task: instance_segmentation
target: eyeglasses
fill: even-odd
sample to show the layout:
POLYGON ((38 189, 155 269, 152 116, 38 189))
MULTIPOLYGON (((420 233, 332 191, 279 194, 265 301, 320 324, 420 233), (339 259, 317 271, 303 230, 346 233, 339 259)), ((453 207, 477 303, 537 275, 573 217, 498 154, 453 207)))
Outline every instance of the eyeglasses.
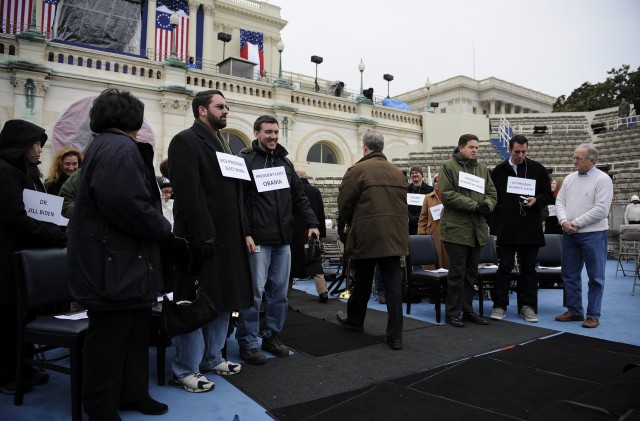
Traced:
POLYGON ((220 110, 226 109, 228 111, 230 110, 229 106, 225 104, 212 104, 211 106, 220 110))
POLYGON ((589 159, 590 158, 585 157, 581 157, 575 156, 571 158, 573 159, 571 160, 577 161, 581 161, 589 159))

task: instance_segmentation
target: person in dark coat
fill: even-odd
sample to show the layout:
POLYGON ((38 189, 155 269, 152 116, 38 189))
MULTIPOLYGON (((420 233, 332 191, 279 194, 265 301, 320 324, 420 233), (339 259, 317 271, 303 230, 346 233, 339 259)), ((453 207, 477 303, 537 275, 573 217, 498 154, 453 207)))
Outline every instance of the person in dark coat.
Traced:
MULTIPOLYGON (((252 306, 253 292, 248 255, 244 237, 243 214, 243 180, 223 175, 217 156, 218 153, 232 154, 230 147, 218 131, 226 127, 229 110, 223 93, 217 90, 207 90, 198 93, 192 100, 192 109, 195 120, 191 127, 177 134, 170 143, 168 153, 169 174, 174 194, 174 233, 179 236, 194 236, 200 244, 205 261, 202 274, 197 278, 200 285, 216 307, 219 316, 201 329, 175 338, 176 354, 172 361, 173 376, 170 382, 190 392, 203 392, 213 389, 213 383, 202 373, 213 373, 228 375, 239 373, 242 365, 224 359, 222 353, 227 337, 230 313, 252 306)), ((192 292, 194 281, 187 279, 178 279, 175 292, 177 300, 182 296, 188 297, 192 292)))
POLYGON ((403 331, 401 257, 407 255, 409 241, 406 210, 405 176, 398 168, 389 162, 383 153, 384 141, 382 134, 369 130, 363 137, 363 158, 347 170, 339 187, 338 204, 339 211, 348 226, 347 240, 345 254, 355 271, 355 284, 347 304, 347 313, 338 312, 336 318, 342 327, 362 331, 370 296, 375 268, 378 264, 384 284, 388 317, 385 341, 390 348, 396 350, 402 349, 402 329, 403 331))
POLYGON ((490 175, 498 193, 498 201, 492 217, 496 227, 499 267, 496 274, 495 287, 492 294, 493 310, 490 317, 494 320, 500 320, 505 317, 509 301, 509 290, 516 251, 520 262, 520 276, 518 280, 518 303, 520 316, 529 322, 537 322, 537 283, 535 266, 538 249, 545 244, 543 229, 543 213, 554 200, 550 188, 550 181, 547 169, 542 164, 525 157, 528 150, 528 139, 522 135, 515 135, 510 139, 509 146, 510 158, 497 165, 490 175), (535 180, 534 194, 523 194, 519 188, 522 184, 517 181, 521 179, 535 180))
POLYGON ((246 183, 244 199, 245 209, 245 241, 249 251, 253 285, 253 306, 241 311, 236 336, 240 349, 241 358, 249 364, 263 364, 267 360, 261 349, 279 357, 289 356, 289 348, 282 343, 280 335, 285 323, 288 307, 286 295, 291 264, 291 252, 290 247, 293 237, 293 215, 299 216, 306 225, 308 239, 314 234, 319 238, 318 221, 310 207, 301 182, 294 170, 293 163, 287 158, 288 152, 279 142, 279 121, 271 115, 264 115, 257 118, 253 125, 255 139, 250 147, 243 149, 240 153, 251 173, 251 181, 246 183), (265 325, 260 343, 260 309, 264 293, 265 307, 265 325))
MULTIPOLYGON (((28 216, 23 201, 23 190, 28 189, 44 193, 45 189, 39 178, 40 172, 37 167, 42 149, 47 137, 43 128, 23 120, 10 120, 5 123, 0 134, 0 195, 3 201, 0 212, 0 331, 4 335, 0 349, 0 392, 10 394, 15 394, 16 356, 17 338, 16 334, 17 298, 15 272, 15 251, 27 248, 50 247, 63 247, 66 243, 66 236, 58 226, 51 223, 39 221, 28 216)), ((27 377, 28 389, 33 384, 42 384, 48 382, 48 374, 31 370, 27 377)))
POLYGON ((91 130, 97 134, 87 150, 81 173, 74 209, 68 228, 68 252, 70 289, 76 301, 88 310, 89 325, 84 344, 82 401, 90 420, 119 420, 118 409, 133 410, 150 415, 159 415, 167 412, 168 406, 151 398, 148 391, 149 341, 151 317, 151 307, 157 302, 157 291, 164 289, 160 249, 160 242, 174 243, 170 224, 162 215, 159 190, 155 181, 153 165, 153 151, 150 144, 137 142, 136 135, 143 122, 144 104, 128 92, 108 88, 96 98, 89 113, 91 130))
MULTIPOLYGON (((418 165, 415 165, 410 168, 410 177, 412 182, 407 185, 407 195, 420 195, 420 204, 424 201, 424 197, 428 194, 434 191, 434 188, 423 181, 423 171, 422 167, 418 165)), ((421 205, 409 205, 408 203, 409 227, 409 235, 417 235, 418 224, 422 207, 421 205)))
MULTIPOLYGON (((294 234, 291 245, 291 271, 289 285, 290 290, 294 278, 304 278, 313 277, 320 302, 325 303, 328 301, 328 291, 322 265, 322 258, 315 253, 307 257, 308 249, 304 248, 308 243, 305 223, 301 218, 294 215, 294 234)), ((316 216, 319 222, 320 239, 326 237, 325 215, 322 197, 319 189, 309 183, 306 172, 301 168, 296 168, 296 172, 300 178, 306 196, 312 210, 316 216)))

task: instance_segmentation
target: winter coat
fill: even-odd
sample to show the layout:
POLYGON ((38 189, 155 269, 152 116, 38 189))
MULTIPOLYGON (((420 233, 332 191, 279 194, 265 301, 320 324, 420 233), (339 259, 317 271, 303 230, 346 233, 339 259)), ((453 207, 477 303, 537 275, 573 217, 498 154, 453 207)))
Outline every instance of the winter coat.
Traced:
POLYGON ((449 258, 443 245, 441 240, 440 225, 440 219, 434 220, 430 210, 431 207, 441 204, 441 200, 435 190, 426 196, 423 203, 417 230, 417 235, 432 235, 438 255, 439 267, 449 269, 449 258))
POLYGON ((543 246, 545 243, 542 223, 547 210, 547 206, 553 202, 553 197, 550 187, 550 179, 546 168, 541 164, 533 160, 525 158, 524 162, 517 166, 517 177, 536 180, 535 194, 536 202, 531 208, 521 205, 522 200, 519 194, 507 193, 508 178, 516 176, 508 159, 497 165, 491 173, 491 178, 495 186, 498 196, 498 202, 491 216, 492 233, 497 234, 497 245, 520 245, 543 246))
MULTIPOLYGON (((407 205, 408 209, 409 223, 409 234, 413 235, 417 234, 418 224, 422 207, 413 205, 407 205)), ((407 194, 421 194, 425 195, 434 191, 433 187, 423 182, 417 189, 411 182, 407 187, 407 194)))
POLYGON ((478 203, 483 202, 487 203, 491 209, 495 208, 497 200, 497 194, 486 165, 475 160, 468 159, 456 150, 453 154, 453 158, 442 163, 440 168, 438 184, 444 208, 441 215, 441 237, 442 241, 473 247, 485 245, 488 232, 488 226, 484 216, 475 212, 478 203), (484 180, 484 194, 459 186, 459 172, 465 172, 477 176, 484 180))
POLYGON ((246 184, 245 202, 246 224, 246 235, 252 237, 256 245, 263 244, 279 245, 291 243, 293 238, 293 218, 294 214, 304 222, 306 228, 315 228, 320 226, 319 222, 311 209, 300 179, 295 172, 292 162, 286 157, 288 153, 284 147, 278 144, 272 153, 267 153, 260 148, 257 140, 253 140, 251 147, 243 149, 238 155, 244 159, 251 174, 251 182, 246 184), (284 167, 290 188, 275 190, 259 193, 256 186, 252 170, 269 168, 272 167, 284 167))
POLYGON ((67 237, 57 225, 36 220, 28 216, 24 206, 23 197, 23 190, 27 189, 45 192, 44 187, 37 176, 38 170, 35 165, 28 169, 26 162, 21 155, 39 141, 44 145, 46 139, 45 130, 29 122, 20 120, 7 121, 0 134, 0 192, 3 203, 0 207, 0 305, 15 305, 16 301, 15 260, 15 251, 27 248, 52 247, 64 246, 67 237))
POLYGON ((103 311, 150 307, 156 302, 157 292, 164 288, 162 267, 158 242, 169 237, 171 233, 170 223, 162 216, 159 190, 155 181, 153 165, 153 151, 151 145, 137 142, 125 133, 114 129, 97 135, 87 150, 81 173, 74 209, 68 228, 68 253, 71 292, 77 301, 90 310, 103 311))
MULTIPOLYGON (((304 278, 323 273, 322 260, 320 257, 312 261, 306 258, 305 247, 307 243, 306 228, 304 221, 294 215, 294 236, 291 245, 291 271, 290 278, 304 278)), ((321 238, 326 237, 325 214, 322 196, 318 188, 310 184, 307 178, 301 178, 302 185, 312 210, 319 222, 318 228, 320 233, 321 238)))
MULTIPOLYGON (((174 233, 178 236, 192 235, 200 242, 210 241, 216 245, 213 257, 205 261, 202 274, 197 278, 200 285, 219 311, 232 311, 250 307, 253 302, 253 288, 243 224, 243 180, 223 176, 218 161, 216 152, 225 152, 221 136, 197 120, 193 126, 177 134, 170 143, 168 153, 169 173, 174 195, 174 233)), ((179 279, 175 289, 176 297, 189 293, 194 284, 184 279, 179 279)))
POLYGON ((349 227, 345 251, 346 258, 355 259, 363 259, 394 256, 406 256, 408 252, 408 226, 405 176, 399 169, 388 161, 382 152, 371 152, 347 170, 339 187, 338 202, 339 212, 349 227))

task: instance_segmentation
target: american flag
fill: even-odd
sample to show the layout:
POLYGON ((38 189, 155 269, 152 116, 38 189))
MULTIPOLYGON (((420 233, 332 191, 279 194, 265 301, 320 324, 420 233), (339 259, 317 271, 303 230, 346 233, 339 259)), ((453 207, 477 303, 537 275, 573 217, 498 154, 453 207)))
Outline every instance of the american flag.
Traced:
POLYGON ((32 17, 32 0, 1 0, 0 17, 3 33, 12 34, 16 34, 28 30, 30 26, 32 17))
POLYGON ((44 34, 47 39, 51 39, 53 35, 53 28, 56 9, 58 0, 43 0, 42 11, 42 20, 41 25, 43 36, 44 34))
POLYGON ((259 63, 259 66, 254 67, 254 79, 258 79, 258 77, 262 72, 264 68, 264 58, 263 37, 263 33, 240 29, 240 56, 254 63, 259 63))
POLYGON ((189 53, 188 44, 189 22, 189 9, 188 2, 183 0, 158 0, 156 11, 155 53, 155 61, 164 61, 171 54, 172 38, 172 28, 170 24, 170 16, 175 12, 180 18, 180 24, 175 28, 176 34, 176 53, 179 60, 187 62, 189 53))

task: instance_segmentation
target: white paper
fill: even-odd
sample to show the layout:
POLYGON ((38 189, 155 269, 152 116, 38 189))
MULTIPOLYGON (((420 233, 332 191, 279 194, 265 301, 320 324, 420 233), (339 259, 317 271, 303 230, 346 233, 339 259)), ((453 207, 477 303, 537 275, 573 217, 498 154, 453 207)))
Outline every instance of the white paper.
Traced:
POLYGON ((24 189, 23 192, 23 202, 28 216, 39 221, 48 222, 61 226, 66 226, 68 222, 68 219, 63 217, 61 213, 64 198, 40 192, 34 190, 24 189))
POLYGON ((269 168, 253 170, 253 174, 258 192, 263 192, 276 190, 290 188, 284 167, 272 167, 269 168))
MULTIPOLYGON (((166 294, 169 300, 172 301, 173 301, 173 292, 170 292, 166 294)), ((158 302, 162 302, 164 297, 163 295, 159 295, 157 299, 158 302)))
POLYGON ((521 178, 512 176, 509 175, 507 185, 507 193, 516 194, 526 196, 535 196, 535 192, 536 180, 534 179, 521 178))
POLYGON ((439 268, 441 269, 426 270, 427 272, 438 273, 444 273, 448 272, 448 270, 444 268, 439 268))
POLYGON ((498 266, 494 264, 482 264, 478 265, 478 268, 497 269, 498 267, 498 266))
POLYGON ((423 202, 426 195, 424 194, 419 194, 407 193, 407 204, 409 205, 418 206, 422 206, 423 202))
POLYGON ((246 166, 246 164, 243 158, 221 152, 216 152, 217 157, 220 168, 223 176, 226 177, 241 179, 246 180, 250 180, 250 175, 246 166))
POLYGON ((545 269, 560 270, 561 268, 561 266, 557 267, 550 267, 540 266, 537 268, 541 269, 545 269))
POLYGON ((553 216, 557 216, 556 210, 556 206, 554 205, 548 205, 548 213, 550 217, 553 216))
POLYGON ((432 217, 433 220, 436 221, 440 219, 441 213, 443 209, 443 205, 441 203, 430 208, 429 209, 431 213, 432 217))
POLYGON ((485 180, 482 178, 459 170, 459 186, 474 191, 484 194, 485 192, 485 180))
POLYGON ((88 318, 87 314, 87 310, 78 312, 59 315, 56 315, 55 318, 67 320, 77 320, 86 319, 88 318))

